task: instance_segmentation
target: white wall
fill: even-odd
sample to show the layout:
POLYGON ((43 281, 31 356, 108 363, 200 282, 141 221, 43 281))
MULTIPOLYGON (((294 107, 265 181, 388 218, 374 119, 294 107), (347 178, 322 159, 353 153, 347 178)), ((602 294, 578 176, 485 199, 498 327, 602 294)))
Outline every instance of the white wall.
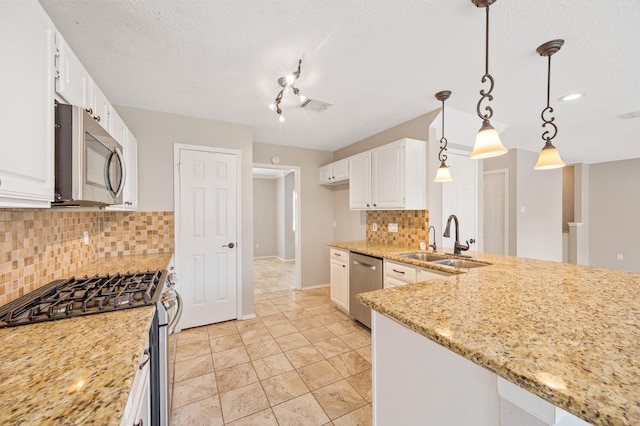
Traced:
POLYGON ((527 151, 517 150, 517 189, 517 209, 518 213, 517 224, 517 256, 521 257, 562 262, 562 208, 563 204, 562 191, 562 169, 542 170, 534 170, 533 167, 537 161, 538 153, 527 151))
POLYGON ((254 143, 253 148, 253 163, 270 163, 273 156, 279 156, 281 165, 300 167, 300 177, 301 187, 299 196, 301 207, 300 217, 301 221, 300 237, 301 241, 301 269, 302 273, 301 282, 302 287, 310 287, 329 283, 329 251, 326 243, 334 241, 332 224, 333 212, 333 196, 331 190, 319 184, 318 167, 332 162, 332 152, 313 150, 270 144, 254 143))
POLYGON ((640 180, 640 159, 593 164, 589 165, 589 257, 590 265, 636 272, 640 272, 640 191, 638 187, 640 180), (623 254, 623 260, 617 260, 617 254, 623 254))
POLYGON ((139 211, 174 211, 173 198, 173 174, 174 170, 173 157, 174 144, 179 143, 241 150, 241 193, 240 197, 241 207, 241 236, 239 245, 242 249, 242 256, 240 261, 242 278, 242 316, 253 314, 253 223, 252 132, 250 127, 236 124, 121 106, 116 106, 116 110, 138 140, 139 211))
POLYGON ((288 260, 295 260, 295 233, 293 228, 294 218, 294 203, 295 181, 295 173, 291 172, 284 177, 283 185, 284 193, 284 202, 283 206, 284 212, 284 228, 283 232, 284 244, 284 248, 283 259, 288 260))
POLYGON ((254 257, 264 257, 277 255, 276 241, 277 237, 276 230, 276 206, 275 202, 277 181, 275 179, 253 178, 253 189, 254 213, 253 218, 254 228, 254 257))

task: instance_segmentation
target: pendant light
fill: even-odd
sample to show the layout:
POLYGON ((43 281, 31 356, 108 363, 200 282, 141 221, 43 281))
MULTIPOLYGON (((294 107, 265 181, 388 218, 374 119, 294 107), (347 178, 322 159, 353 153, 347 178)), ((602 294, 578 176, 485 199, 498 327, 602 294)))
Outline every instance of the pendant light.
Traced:
POLYGON ((440 140, 441 147, 438 156, 438 160, 442 162, 439 168, 438 168, 436 176, 434 180, 436 182, 446 182, 453 181, 448 167, 445 162, 447 159, 447 155, 442 153, 447 150, 447 146, 448 142, 444 135, 445 124, 444 119, 445 108, 444 105, 445 100, 448 99, 451 94, 451 91, 441 91, 435 94, 436 99, 442 102, 442 136, 440 140))
POLYGON ((494 80, 489 71, 489 6, 498 0, 470 0, 477 7, 484 7, 486 11, 485 72, 481 81, 483 83, 489 82, 490 85, 486 93, 484 89, 480 90, 481 97, 477 105, 477 114, 483 120, 482 125, 476 136, 474 148, 469 158, 478 159, 490 158, 504 154, 508 151, 502 143, 497 132, 490 122, 490 119, 493 115, 493 110, 490 105, 485 106, 485 114, 481 114, 481 105, 484 100, 491 101, 494 99, 492 93, 494 86, 494 80))
POLYGON ((546 142, 540 153, 537 162, 533 168, 537 170, 544 170, 564 167, 565 163, 561 159, 557 149, 552 143, 552 139, 557 135, 557 127, 554 123, 555 117, 545 118, 546 113, 553 114, 553 109, 550 105, 550 82, 551 56, 560 50, 565 41, 561 39, 556 39, 545 43, 539 46, 536 51, 541 56, 548 56, 547 100, 547 107, 541 112, 541 117, 543 121, 542 127, 546 128, 547 124, 552 127, 552 135, 549 130, 545 130, 541 138, 546 142))

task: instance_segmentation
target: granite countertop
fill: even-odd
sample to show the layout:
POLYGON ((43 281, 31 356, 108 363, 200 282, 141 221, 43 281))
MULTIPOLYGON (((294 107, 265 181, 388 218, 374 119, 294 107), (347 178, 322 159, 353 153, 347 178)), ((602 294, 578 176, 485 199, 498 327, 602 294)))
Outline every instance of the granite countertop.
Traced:
MULTIPOLYGON (((492 264, 440 279, 361 294, 357 297, 369 307, 402 323, 409 328, 565 410, 593 424, 602 425, 640 425, 640 274, 554 262, 495 255, 476 254, 477 258, 492 264)), ((358 242, 331 243, 330 245, 367 254, 405 261, 396 254, 415 250, 399 247, 384 247, 358 242)))
MULTIPOLYGON (((0 424, 5 425, 34 424, 73 424, 118 425, 124 413, 125 406, 143 351, 155 310, 153 305, 113 312, 0 329, 0 424)), ((79 269, 74 275, 79 276, 112 273, 130 270, 166 269, 172 254, 157 255, 131 256, 103 260, 79 269)))

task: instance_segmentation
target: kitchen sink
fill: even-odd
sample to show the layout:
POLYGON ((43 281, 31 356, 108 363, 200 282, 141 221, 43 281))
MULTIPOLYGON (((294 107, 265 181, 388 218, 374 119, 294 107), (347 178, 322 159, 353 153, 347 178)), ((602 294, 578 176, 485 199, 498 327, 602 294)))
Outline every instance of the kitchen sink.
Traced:
POLYGON ((432 263, 436 264, 458 268, 464 268, 468 269, 477 267, 488 266, 488 264, 461 259, 445 259, 441 260, 437 260, 432 263))
POLYGON ((449 259, 445 256, 442 256, 429 253, 421 252, 413 252, 409 253, 398 254, 399 256, 423 261, 431 262, 445 260, 449 259))

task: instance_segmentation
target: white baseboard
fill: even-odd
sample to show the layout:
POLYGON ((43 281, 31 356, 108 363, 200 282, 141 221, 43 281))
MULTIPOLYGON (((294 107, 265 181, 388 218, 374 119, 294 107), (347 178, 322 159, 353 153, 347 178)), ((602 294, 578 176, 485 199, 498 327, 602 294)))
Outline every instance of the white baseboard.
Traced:
POLYGON ((320 285, 310 286, 305 286, 300 289, 301 290, 307 290, 320 288, 327 287, 331 284, 318 284, 320 285))
POLYGON ((251 313, 253 314, 244 315, 239 318, 239 320, 247 320, 252 319, 257 317, 255 313, 251 313))

